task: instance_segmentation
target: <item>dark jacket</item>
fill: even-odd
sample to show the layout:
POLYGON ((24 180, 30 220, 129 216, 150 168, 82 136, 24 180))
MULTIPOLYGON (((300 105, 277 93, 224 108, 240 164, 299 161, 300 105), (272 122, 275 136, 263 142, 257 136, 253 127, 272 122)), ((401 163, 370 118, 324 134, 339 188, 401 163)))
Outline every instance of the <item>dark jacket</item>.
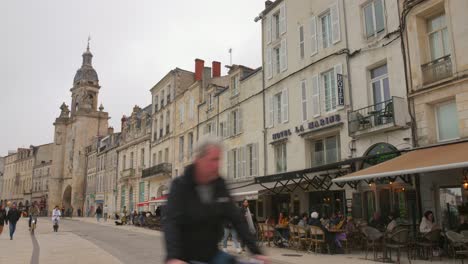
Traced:
POLYGON ((98 215, 102 214, 102 210, 99 206, 96 210, 96 214, 100 214, 98 215))
POLYGON ((15 224, 19 219, 21 215, 20 211, 16 209, 12 208, 10 208, 7 215, 7 219, 10 223, 14 223, 15 224))
POLYGON ((3 226, 6 220, 6 213, 5 209, 0 209, 0 226, 3 226))
POLYGON ((163 228, 165 236, 167 254, 166 259, 179 259, 187 262, 192 261, 208 262, 216 255, 219 249, 217 244, 223 238, 223 227, 226 222, 232 223, 241 238, 253 254, 260 254, 260 250, 256 245, 252 236, 249 232, 247 224, 243 221, 238 207, 234 204, 223 179, 219 178, 212 183, 214 188, 213 193, 213 202, 207 204, 203 204, 196 189, 196 184, 194 180, 194 166, 190 165, 185 170, 184 175, 173 180, 169 194, 167 206, 164 211, 163 222, 163 228))

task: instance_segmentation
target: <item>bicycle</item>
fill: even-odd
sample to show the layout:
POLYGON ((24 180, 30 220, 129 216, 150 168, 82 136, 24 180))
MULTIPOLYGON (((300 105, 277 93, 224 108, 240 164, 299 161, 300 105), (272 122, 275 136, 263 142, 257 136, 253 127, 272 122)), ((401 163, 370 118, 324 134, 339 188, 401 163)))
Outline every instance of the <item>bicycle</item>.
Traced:
POLYGON ((37 217, 35 216, 32 217, 30 232, 31 232, 31 235, 35 235, 34 234, 36 228, 37 222, 37 217))

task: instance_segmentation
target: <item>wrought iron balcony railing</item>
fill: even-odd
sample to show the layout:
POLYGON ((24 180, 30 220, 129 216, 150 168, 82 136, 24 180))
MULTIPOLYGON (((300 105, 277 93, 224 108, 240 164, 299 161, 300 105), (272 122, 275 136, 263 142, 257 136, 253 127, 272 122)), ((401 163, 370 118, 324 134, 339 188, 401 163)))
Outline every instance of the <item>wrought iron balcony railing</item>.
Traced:
POLYGON ((170 174, 172 171, 172 164, 170 163, 161 163, 143 170, 142 173, 142 178, 146 178, 150 177, 157 176, 165 174, 170 174))
POLYGON ((386 128, 405 125, 405 110, 406 108, 404 99, 399 97, 392 97, 392 99, 372 105, 354 111, 348 112, 348 129, 350 135, 362 134, 376 131, 382 128, 386 128))
POLYGON ((452 76, 452 66, 451 57, 452 56, 448 55, 432 61, 428 63, 421 65, 422 72, 423 76, 423 83, 424 85, 436 82, 452 76))

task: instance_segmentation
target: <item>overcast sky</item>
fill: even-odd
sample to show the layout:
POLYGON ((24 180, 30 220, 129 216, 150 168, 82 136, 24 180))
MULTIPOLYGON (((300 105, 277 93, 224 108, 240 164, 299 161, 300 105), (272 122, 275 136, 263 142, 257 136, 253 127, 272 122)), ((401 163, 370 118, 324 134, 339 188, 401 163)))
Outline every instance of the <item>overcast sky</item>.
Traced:
POLYGON ((261 66, 261 25, 252 21, 264 8, 264 0, 176 0, 166 1, 148 0, 142 1, 102 0, 98 1, 28 0, 0 2, 0 123, 0 156, 6 155, 8 150, 53 142, 53 122, 60 112, 59 107, 63 101, 70 105, 73 78, 82 61, 81 54, 85 51, 88 35, 91 35, 91 51, 94 55, 93 65, 98 74, 101 87, 99 99, 111 116, 110 125, 120 132, 120 119, 123 114, 129 114, 135 104, 142 107, 151 103, 150 88, 155 84, 170 70, 176 67, 194 71, 194 58, 205 59, 205 65, 211 66, 212 59, 220 61, 225 74, 224 65, 229 64, 229 48, 233 48, 233 63, 245 65, 254 68, 261 66))

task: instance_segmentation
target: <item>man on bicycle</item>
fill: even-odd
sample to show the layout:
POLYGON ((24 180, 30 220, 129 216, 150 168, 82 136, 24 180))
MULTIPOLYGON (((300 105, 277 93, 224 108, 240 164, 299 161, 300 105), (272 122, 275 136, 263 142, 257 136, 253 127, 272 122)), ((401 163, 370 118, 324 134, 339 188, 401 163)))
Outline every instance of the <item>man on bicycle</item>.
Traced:
POLYGON ((168 203, 163 216, 163 228, 165 236, 167 254, 166 259, 166 264, 177 264, 190 262, 199 263, 236 263, 234 258, 219 250, 218 243, 223 238, 223 226, 225 222, 230 222, 248 248, 257 260, 267 263, 267 258, 263 256, 255 243, 255 239, 249 231, 247 224, 242 219, 239 208, 234 204, 224 181, 219 175, 219 169, 222 152, 222 144, 215 140, 205 140, 196 147, 194 163, 185 168, 184 175, 173 180, 168 199, 168 203))
POLYGON ((29 209, 29 228, 31 231, 31 224, 33 219, 35 219, 36 220, 36 224, 37 224, 37 218, 39 214, 39 210, 37 206, 36 205, 32 205, 29 209))

